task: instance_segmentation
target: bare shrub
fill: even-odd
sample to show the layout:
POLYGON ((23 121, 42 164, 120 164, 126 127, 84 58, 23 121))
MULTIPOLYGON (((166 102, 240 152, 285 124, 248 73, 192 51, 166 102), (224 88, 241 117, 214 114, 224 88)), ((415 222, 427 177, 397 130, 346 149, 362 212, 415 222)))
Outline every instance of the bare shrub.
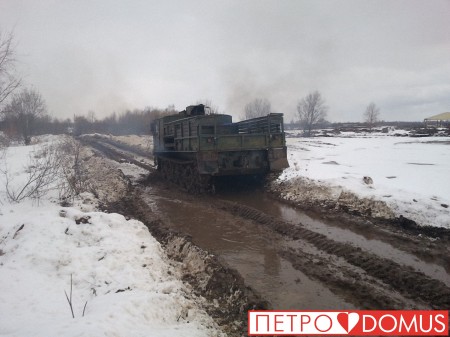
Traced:
POLYGON ((48 146, 43 148, 33 156, 30 156, 27 164, 25 167, 27 177, 23 183, 18 186, 13 183, 13 179, 8 169, 6 160, 3 168, 0 171, 5 176, 5 187, 8 200, 14 202, 19 202, 27 198, 30 198, 38 200, 50 190, 58 188, 57 180, 58 181, 62 158, 59 151, 59 148, 55 146, 48 146))
MULTIPOLYGON (((73 318, 75 318, 73 307, 72 294, 73 288, 73 284, 72 273, 71 275, 70 292, 70 296, 68 295, 66 291, 64 291, 65 293, 66 298, 68 302, 71 311, 72 317, 73 318)), ((83 308, 82 317, 84 317, 87 304, 87 300, 83 308)))
POLYGON ((61 172, 63 176, 61 180, 60 191, 60 198, 63 205, 70 202, 74 198, 85 192, 89 192, 97 199, 102 202, 110 202, 124 195, 128 188, 128 181, 120 170, 111 165, 103 158, 99 156, 93 155, 91 151, 85 147, 77 140, 70 138, 60 145, 64 155, 61 172))
POLYGON ((78 141, 70 137, 66 137, 61 142, 43 148, 29 157, 28 163, 25 165, 26 179, 20 178, 14 179, 14 174, 8 166, 6 156, 2 161, 0 168, 0 174, 3 174, 7 199, 12 202, 19 202, 27 198, 38 200, 51 190, 57 190, 62 205, 68 206, 74 198, 85 192, 92 193, 96 199, 107 201, 118 195, 122 195, 128 186, 122 172, 114 169, 105 164, 101 159, 94 156, 78 141))
POLYGON ((0 142, 0 162, 3 162, 4 157, 5 159, 7 149, 8 147, 8 145, 1 143, 1 140, 0 142))
POLYGON ((10 145, 10 141, 6 135, 1 132, 0 133, 0 150, 4 150, 6 148, 10 145))
POLYGON ((90 184, 88 171, 84 164, 82 157, 82 144, 78 141, 72 138, 68 138, 60 144, 60 148, 62 155, 62 167, 61 169, 63 177, 60 187, 60 199, 65 199, 73 197, 92 189, 90 184))

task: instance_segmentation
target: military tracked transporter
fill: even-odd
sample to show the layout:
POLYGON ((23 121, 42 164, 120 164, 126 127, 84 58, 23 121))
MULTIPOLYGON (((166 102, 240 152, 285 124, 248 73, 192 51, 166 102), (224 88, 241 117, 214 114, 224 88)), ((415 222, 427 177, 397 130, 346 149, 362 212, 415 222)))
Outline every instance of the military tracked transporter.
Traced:
POLYGON ((152 124, 152 128, 154 147, 153 153, 158 170, 164 175, 167 180, 175 182, 190 191, 208 190, 212 187, 214 177, 237 175, 264 175, 271 172, 280 171, 288 167, 283 120, 283 113, 271 113, 265 116, 233 123, 232 116, 223 114, 207 114, 209 108, 201 104, 189 107, 175 115, 169 115, 156 120, 152 124))

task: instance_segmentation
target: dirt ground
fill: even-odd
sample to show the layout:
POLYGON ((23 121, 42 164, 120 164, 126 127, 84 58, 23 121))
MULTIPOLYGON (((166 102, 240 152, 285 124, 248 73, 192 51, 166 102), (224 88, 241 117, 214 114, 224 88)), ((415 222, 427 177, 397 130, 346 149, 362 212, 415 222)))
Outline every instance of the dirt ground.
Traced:
MULTIPOLYGON (((152 234, 162 243, 169 257, 178 264, 179 276, 192 287, 196 294, 205 298, 204 306, 230 336, 246 335, 246 311, 250 309, 274 308, 279 309, 435 309, 448 310, 450 306, 450 235, 448 230, 419 227, 406 219, 382 219, 320 203, 287 203, 277 191, 268 191, 264 187, 242 184, 241 190, 219 192, 215 195, 191 195, 177 186, 164 181, 157 172, 150 168, 148 178, 130 184, 125 197, 107 205, 109 210, 136 218, 144 222, 152 234)), ((95 147, 97 152, 116 161, 133 160, 132 146, 124 147, 113 142, 99 144, 99 139, 91 139, 88 144, 95 147)))

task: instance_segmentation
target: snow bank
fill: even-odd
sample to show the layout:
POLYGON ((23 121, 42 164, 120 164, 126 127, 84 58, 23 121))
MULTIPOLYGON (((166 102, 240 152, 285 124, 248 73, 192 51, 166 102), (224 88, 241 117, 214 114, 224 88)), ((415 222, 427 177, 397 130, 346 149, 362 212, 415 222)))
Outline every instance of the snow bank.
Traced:
MULTIPOLYGON (((74 207, 60 207, 50 193, 39 201, 27 199, 20 203, 9 203, 5 196, 4 184, 0 184, 0 336, 174 336, 178 335, 195 336, 219 335, 211 318, 203 311, 198 308, 195 298, 182 282, 176 278, 168 260, 160 245, 150 234, 145 226, 139 221, 125 219, 122 215, 97 212, 83 212, 74 207), (70 295, 72 277, 72 300, 75 319, 72 314, 64 292, 70 295)), ((18 184, 23 180, 25 159, 41 145, 12 148, 5 156, 10 168, 14 170, 14 181, 18 184)), ((90 203, 93 198, 85 197, 85 202, 90 203)))
POLYGON ((319 199, 323 202, 337 205, 345 203, 372 212, 372 216, 395 217, 402 215, 415 221, 419 224, 446 227, 450 228, 450 214, 448 206, 450 202, 450 179, 448 173, 450 169, 450 139, 446 137, 406 138, 382 136, 342 138, 325 137, 311 138, 287 138, 290 168, 286 169, 280 177, 276 187, 280 190, 280 185, 284 197, 291 200, 304 200, 304 192, 309 193, 311 197, 319 199), (363 202, 363 206, 355 204, 363 202))
POLYGON ((127 135, 125 136, 112 136, 111 138, 114 140, 133 146, 140 148, 145 151, 151 152, 153 148, 153 137, 149 135, 127 135))

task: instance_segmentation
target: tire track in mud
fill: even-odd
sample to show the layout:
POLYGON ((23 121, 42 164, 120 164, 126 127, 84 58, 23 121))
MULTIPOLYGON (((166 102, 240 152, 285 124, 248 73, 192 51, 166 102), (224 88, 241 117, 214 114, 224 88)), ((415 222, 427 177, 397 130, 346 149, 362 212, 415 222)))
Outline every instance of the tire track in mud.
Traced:
POLYGON ((309 254, 301 250, 288 249, 281 252, 281 256, 290 261, 294 268, 304 271, 309 276, 320 281, 325 284, 334 292, 340 294, 347 300, 355 304, 358 308, 367 309, 404 309, 408 308, 413 309, 424 308, 429 308, 424 304, 418 304, 407 300, 400 296, 392 289, 387 285, 342 264, 330 263, 330 257, 318 257, 317 255, 309 254))
POLYGON ((124 160, 137 166, 149 171, 150 172, 156 170, 153 166, 146 164, 135 159, 130 155, 119 151, 114 148, 109 147, 115 145, 108 144, 104 144, 102 140, 97 140, 90 137, 84 137, 80 139, 83 144, 91 147, 99 151, 105 155, 109 158, 115 161, 120 162, 124 160))
POLYGON ((112 139, 105 138, 101 138, 101 141, 110 145, 114 147, 119 148, 125 151, 134 153, 134 154, 152 159, 153 155, 151 151, 147 151, 141 148, 123 143, 112 139))
MULTIPOLYGON (((360 307, 370 309, 400 309, 431 308, 448 310, 450 306, 450 288, 440 281, 426 275, 411 267, 402 265, 391 260, 363 250, 348 243, 337 242, 321 234, 310 230, 299 225, 294 225, 247 206, 223 200, 213 202, 215 206, 236 216, 251 220, 291 239, 295 242, 303 242, 319 251, 312 254, 308 249, 297 248, 280 248, 280 255, 291 263, 293 267, 318 280, 360 307)), ((185 255, 181 254, 189 245, 184 244, 179 246, 179 253, 172 253, 172 258, 184 260, 185 255)), ((226 278, 223 273, 218 273, 211 279, 214 284, 226 278)), ((117 156, 114 149, 107 148, 105 151, 112 157, 117 156)), ((195 277, 190 280, 191 276, 187 275, 185 279, 196 284, 195 277)), ((235 309, 230 310, 242 313, 241 309, 235 309)), ((221 289, 228 295, 227 288, 221 289)))
POLYGON ((108 205, 108 209, 112 212, 117 212, 137 219, 145 224, 152 235, 160 242, 169 258, 179 263, 178 270, 182 280, 190 285, 196 295, 206 298, 208 302, 202 303, 204 308, 215 320, 229 336, 241 336, 243 331, 247 331, 247 310, 262 310, 269 309, 269 303, 265 300, 250 287, 246 285, 242 276, 235 270, 227 266, 216 256, 195 245, 189 236, 169 229, 162 219, 157 219, 141 196, 144 193, 139 186, 131 187, 127 196, 118 202, 108 205))
MULTIPOLYGON (((348 263, 361 269, 369 276, 379 280, 401 293, 406 298, 422 301, 434 309, 450 309, 450 288, 440 281, 432 278, 408 266, 401 265, 391 260, 364 251, 360 248, 349 244, 335 241, 322 234, 314 232, 299 225, 294 225, 265 214, 253 208, 228 201, 222 200, 216 206, 221 209, 254 221, 270 228, 281 234, 296 240, 302 240, 311 244, 321 251, 342 258, 348 263)), ((317 278, 327 281, 327 278, 312 271, 314 267, 309 268, 305 265, 295 261, 306 256, 304 252, 295 252, 291 249, 283 254, 288 257, 293 264, 301 268, 303 272, 311 274, 317 278)), ((379 308, 386 308, 386 302, 382 301, 379 308)), ((338 283, 338 280, 331 280, 327 283, 338 283)), ((358 284, 359 288, 365 284, 358 284)))

